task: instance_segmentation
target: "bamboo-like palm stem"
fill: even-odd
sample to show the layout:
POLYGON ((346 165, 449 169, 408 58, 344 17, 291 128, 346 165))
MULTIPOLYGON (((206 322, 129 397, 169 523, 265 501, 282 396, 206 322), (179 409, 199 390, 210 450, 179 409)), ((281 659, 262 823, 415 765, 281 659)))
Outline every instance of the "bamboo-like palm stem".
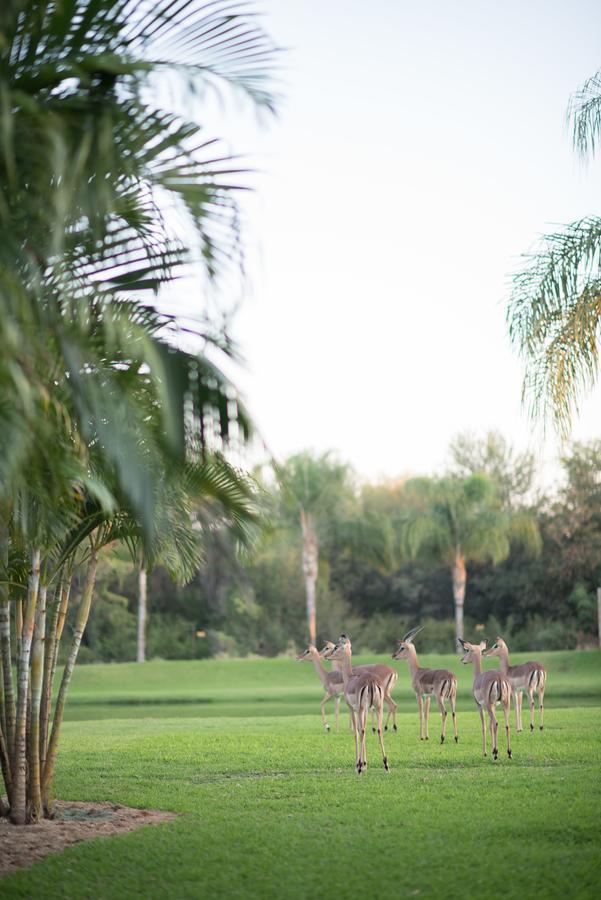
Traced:
POLYGON ((12 775, 11 764, 7 746, 5 739, 4 733, 0 725, 0 766, 9 803, 9 807, 11 805, 12 791, 13 787, 12 782, 12 775))
POLYGON ((64 668, 56 704, 53 721, 44 769, 42 776, 42 801, 45 810, 51 811, 50 792, 53 778, 66 697, 82 638, 88 619, 93 597, 97 565, 97 552, 93 549, 87 566, 86 579, 82 596, 77 612, 69 655, 64 668))
POLYGON ((40 764, 42 773, 45 765, 48 737, 48 730, 52 691, 54 681, 58 651, 68 603, 70 587, 70 583, 61 578, 57 587, 54 599, 53 613, 50 622, 45 650, 42 698, 40 713, 40 764))
POLYGON ((31 565, 28 581, 28 592, 23 624, 18 662, 17 689, 17 708, 14 753, 12 768, 13 790, 10 818, 14 824, 26 824, 26 785, 27 767, 26 748, 27 718, 29 687, 29 664, 39 586, 40 568, 40 551, 36 549, 32 552, 31 565))
POLYGON ((17 666, 21 655, 21 647, 23 627, 23 601, 18 597, 15 601, 15 629, 16 651, 17 666))
POLYGON ((13 682, 10 636, 10 612, 9 599, 6 592, 3 597, 0 593, 0 646, 1 670, 0 675, 3 687, 3 704, 2 725, 6 741, 9 748, 14 744, 16 709, 13 682))
POLYGON ((31 658, 31 699, 29 717, 30 724, 28 738, 29 761, 28 778, 29 811, 28 820, 34 823, 39 821, 42 816, 41 781, 40 770, 40 711, 43 681, 46 614, 46 604, 47 588, 46 584, 40 584, 39 595, 35 624, 33 644, 31 658))

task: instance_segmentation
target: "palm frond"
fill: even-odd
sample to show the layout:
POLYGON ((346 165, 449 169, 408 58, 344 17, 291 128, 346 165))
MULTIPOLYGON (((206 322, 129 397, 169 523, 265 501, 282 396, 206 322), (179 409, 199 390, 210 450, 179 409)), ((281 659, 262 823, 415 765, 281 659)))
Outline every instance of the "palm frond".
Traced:
POLYGON ((566 434, 583 395, 596 383, 599 359, 598 345, 601 310, 601 218, 592 217, 573 223, 563 231, 546 236, 539 252, 527 256, 528 266, 516 275, 508 312, 510 337, 525 358, 526 368, 523 393, 532 416, 552 417, 561 433, 566 434))

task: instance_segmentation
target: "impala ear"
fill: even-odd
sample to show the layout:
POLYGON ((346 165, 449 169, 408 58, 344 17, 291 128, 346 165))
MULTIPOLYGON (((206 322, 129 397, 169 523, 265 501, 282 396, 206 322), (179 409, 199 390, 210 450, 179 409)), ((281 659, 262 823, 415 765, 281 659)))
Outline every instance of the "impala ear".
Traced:
POLYGON ((458 645, 459 643, 463 649, 466 650, 468 649, 467 644, 464 640, 463 638, 457 638, 458 645))

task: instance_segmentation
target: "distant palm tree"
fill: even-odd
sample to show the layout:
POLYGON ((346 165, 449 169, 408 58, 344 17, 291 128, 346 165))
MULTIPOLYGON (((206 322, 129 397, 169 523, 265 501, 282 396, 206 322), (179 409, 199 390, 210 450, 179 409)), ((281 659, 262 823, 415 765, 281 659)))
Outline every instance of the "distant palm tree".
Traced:
MULTIPOLYGON (((514 286, 507 312, 510 336, 527 363, 522 395, 528 402, 531 415, 544 419, 551 418, 562 435, 567 436, 574 415, 578 410, 583 395, 596 384, 599 372, 599 342, 601 335, 601 217, 592 215, 568 225, 560 231, 544 236, 538 249, 525 257, 528 265, 514 276, 514 286)), ((601 137, 601 71, 588 80, 572 99, 569 110, 575 150, 584 160, 596 154, 601 137)))
POLYGON ((342 505, 349 501, 351 494, 349 466, 335 460, 329 452, 316 457, 307 451, 293 456, 277 467, 284 510, 301 529, 302 539, 302 569, 305 586, 309 643, 315 644, 317 632, 316 615, 316 590, 319 567, 319 555, 320 543, 342 505))
POLYGON ((539 551, 541 541, 536 522, 524 513, 513 514, 502 505, 493 482, 486 475, 473 475, 465 478, 450 476, 432 479, 424 478, 413 479, 405 484, 403 539, 406 556, 413 557, 419 555, 448 567, 451 574, 455 613, 456 638, 464 637, 464 607, 468 565, 489 560, 495 565, 508 557, 512 541, 518 542, 534 553, 539 551))

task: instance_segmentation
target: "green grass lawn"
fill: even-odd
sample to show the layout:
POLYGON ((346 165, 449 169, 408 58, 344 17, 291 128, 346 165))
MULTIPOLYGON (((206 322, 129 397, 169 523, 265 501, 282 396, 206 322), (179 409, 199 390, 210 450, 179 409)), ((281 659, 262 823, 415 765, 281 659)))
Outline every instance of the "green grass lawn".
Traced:
MULTIPOLYGON (((471 670, 458 666, 457 658, 423 657, 433 665, 451 665, 460 677, 459 708, 460 743, 419 742, 417 712, 404 666, 398 664, 399 733, 385 736, 392 772, 387 776, 381 767, 375 736, 368 735, 368 771, 360 778, 353 772, 354 746, 344 717, 340 734, 323 734, 319 717, 320 687, 310 665, 280 659, 81 667, 76 677, 59 763, 56 794, 64 799, 104 800, 182 812, 175 822, 77 846, 0 882, 0 896, 33 898, 366 897, 598 897, 601 891, 599 839, 601 832, 601 657, 597 654, 536 654, 549 668, 545 733, 513 735, 514 760, 502 753, 498 764, 480 757, 480 722, 469 692, 471 670)), ((439 718, 432 715, 430 734, 435 739, 439 718)))

